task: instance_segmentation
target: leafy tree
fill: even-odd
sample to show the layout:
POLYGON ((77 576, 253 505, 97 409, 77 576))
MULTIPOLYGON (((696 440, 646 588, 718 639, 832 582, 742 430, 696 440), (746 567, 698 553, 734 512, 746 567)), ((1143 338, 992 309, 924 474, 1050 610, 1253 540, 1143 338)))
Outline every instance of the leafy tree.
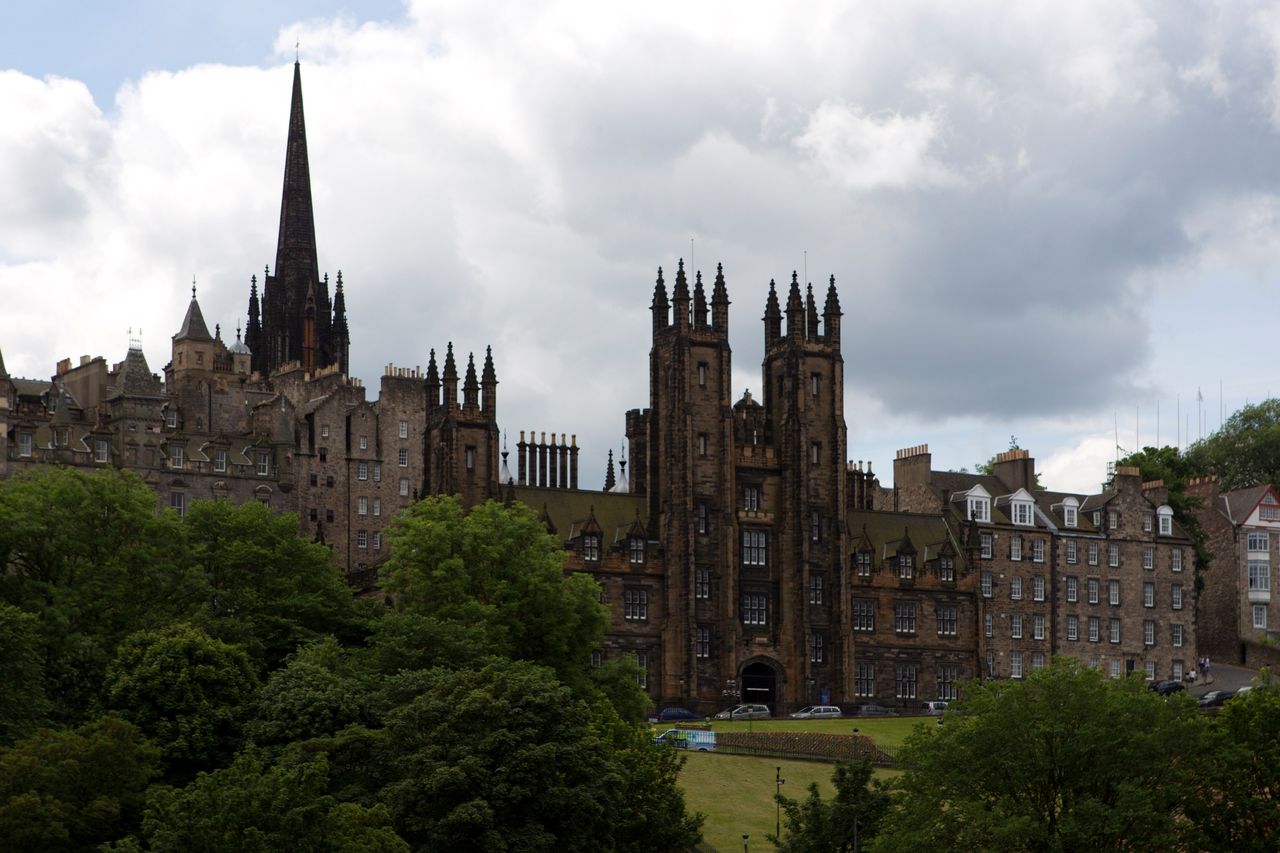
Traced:
POLYGON ((131 724, 115 716, 106 716, 72 730, 41 729, 32 737, 0 751, 0 835, 5 849, 29 851, 79 851, 118 837, 136 826, 141 816, 145 790, 159 768, 159 751, 131 724))
POLYGON ((372 722, 367 691, 354 672, 348 656, 333 637, 329 637, 298 650, 285 666, 272 674, 256 699, 254 717, 247 726, 247 734, 257 745, 279 745, 333 734, 347 726, 372 722))
POLYGON ((0 671, 0 746, 8 744, 19 738, 30 734, 47 713, 48 707, 43 684, 43 658, 37 619, 32 615, 0 602, 0 671))
MULTIPOLYGON (((1189 455, 1181 453, 1176 448, 1167 446, 1157 448, 1149 446, 1118 461, 1119 465, 1139 468, 1144 481, 1162 480, 1168 490, 1168 504, 1173 511, 1175 521, 1194 540, 1196 569, 1201 570, 1207 566, 1211 557, 1207 547, 1207 536, 1200 524, 1196 512, 1201 503, 1200 498, 1186 494, 1189 479, 1207 473, 1189 455)), ((1201 586, 1201 579, 1197 573, 1197 592, 1201 586)))
POLYGON ((1172 850, 1194 842, 1194 825, 1182 817, 1196 796, 1204 760, 1210 760, 1207 723, 1187 696, 1159 697, 1138 678, 1109 681, 1098 671, 1060 660, 1024 680, 970 685, 965 699, 951 705, 945 726, 918 727, 898 756, 905 771, 895 785, 899 797, 877 841, 877 851, 932 849, 995 849, 1013 851, 1057 851, 1095 849, 1172 850))
POLYGON ((391 809, 398 832, 418 850, 491 850, 560 851, 609 849, 608 801, 619 780, 608 759, 602 739, 592 732, 590 708, 556 680, 550 670, 523 662, 494 663, 479 671, 436 671, 433 687, 389 716, 386 735, 398 779, 383 790, 382 799, 391 809))
POLYGON ((365 808, 355 803, 340 803, 326 793, 328 766, 323 756, 312 756, 302 764, 267 766, 255 752, 242 754, 228 768, 201 775, 183 789, 156 788, 149 797, 142 831, 145 848, 134 842, 131 849, 146 849, 160 853, 216 853, 232 849, 241 853, 272 853, 283 850, 303 850, 327 853, 401 853, 409 848, 390 827, 386 807, 365 808))
POLYGON ((781 794, 774 795, 786 817, 784 838, 769 837, 777 849, 791 853, 851 853, 874 840, 890 805, 890 797, 882 783, 872 784, 873 769, 870 762, 864 759, 857 762, 836 764, 832 779, 836 792, 830 801, 823 801, 816 783, 810 783, 807 797, 803 801, 793 800, 781 794))
POLYGON ((1199 473, 1219 476, 1221 487, 1225 490, 1249 487, 1268 483, 1280 483, 1280 400, 1270 399, 1255 405, 1248 405, 1233 413, 1218 431, 1189 447, 1185 454, 1191 467, 1199 473))
POLYGON ((365 647, 354 652, 357 659, 356 670, 369 675, 391 676, 403 671, 429 670, 437 667, 452 668, 474 668, 483 660, 499 653, 500 645, 487 624, 469 624, 404 612, 388 612, 372 622, 365 647))
POLYGON ((239 742, 240 724, 257 686, 253 666, 244 650, 223 642, 188 624, 177 624, 161 630, 140 632, 123 641, 107 673, 107 703, 136 724, 156 742, 173 777, 229 762, 239 742))
POLYGON ((564 574, 564 554, 530 508, 520 505, 507 507, 492 500, 465 513, 457 497, 434 497, 420 501, 398 516, 390 534, 391 554, 383 572, 384 588, 393 594, 401 611, 464 624, 485 626, 496 648, 505 656, 553 667, 561 680, 583 691, 589 683, 585 651, 598 646, 607 623, 607 611, 598 599, 598 584, 584 574, 564 574))
POLYGON ((224 501, 196 501, 188 510, 183 525, 189 540, 193 560, 199 566, 207 584, 205 603, 199 620, 210 633, 245 647, 259 663, 274 666, 301 644, 331 634, 351 642, 363 636, 364 620, 328 548, 298 538, 296 515, 276 513, 256 500, 238 506, 224 501))
POLYGON ((616 712, 624 721, 633 724, 642 724, 647 720, 649 712, 653 707, 653 702, 638 682, 639 678, 643 671, 634 654, 627 654, 617 660, 605 662, 592 673, 595 685, 604 697, 609 701, 616 712))

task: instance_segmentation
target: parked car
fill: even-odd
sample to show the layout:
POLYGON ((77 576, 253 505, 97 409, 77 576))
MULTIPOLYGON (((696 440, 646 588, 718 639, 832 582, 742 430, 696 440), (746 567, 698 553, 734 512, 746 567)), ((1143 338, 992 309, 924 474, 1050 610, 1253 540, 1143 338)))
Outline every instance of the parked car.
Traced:
POLYGON ((1203 695, 1198 701, 1198 705, 1203 708, 1213 708, 1223 706, 1227 700, 1231 699, 1235 695, 1235 691, 1229 690, 1213 690, 1203 695))
POLYGON ((705 720, 705 715, 695 713, 685 708, 674 706, 670 706, 660 710, 653 721, 658 722, 697 721, 705 720))
POLYGON ((740 704, 725 710, 715 715, 715 719, 726 720, 746 720, 771 718, 772 714, 768 706, 761 704, 740 704))
POLYGON ((881 705, 873 703, 867 703, 854 706, 853 715, 856 716, 866 717, 873 716, 896 716, 897 712, 891 709, 881 705))
POLYGON ((837 706, 821 705, 808 706, 790 714, 790 718, 801 719, 834 718, 838 718, 843 716, 841 709, 837 706))
POLYGON ((1238 697, 1246 695, 1251 692, 1255 688, 1251 685, 1247 686, 1244 686, 1234 691, 1233 697, 1238 697))
POLYGON ((940 716, 945 712, 948 706, 948 701, 926 701, 922 703, 922 713, 926 715, 940 716))
POLYGON ((1179 680, 1163 680, 1165 681, 1153 682, 1149 687, 1162 696, 1168 696, 1185 690, 1185 685, 1179 680))
POLYGON ((678 749, 698 751, 713 751, 716 746, 716 732, 707 730, 670 729, 654 737, 654 744, 666 744, 678 749))

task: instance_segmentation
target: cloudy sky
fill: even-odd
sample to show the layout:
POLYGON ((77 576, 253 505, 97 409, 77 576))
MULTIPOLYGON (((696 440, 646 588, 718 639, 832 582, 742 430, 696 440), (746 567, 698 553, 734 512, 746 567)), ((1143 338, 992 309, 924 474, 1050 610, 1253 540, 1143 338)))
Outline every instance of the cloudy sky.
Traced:
POLYGON ((930 443, 937 468, 971 466, 1020 439, 1054 488, 1094 489, 1116 448, 1156 442, 1171 443, 1280 388, 1272 349, 1280 257, 1280 11, 1268 4, 1087 2, 844 3, 600 2, 135 2, 124 7, 86 2, 9 8, 0 51, 0 351, 13 375, 48 377, 59 358, 89 354, 122 359, 132 326, 159 371, 196 279, 205 316, 228 340, 244 317, 249 276, 273 261, 292 65, 300 44, 321 269, 345 274, 354 370, 373 390, 385 364, 425 365, 429 349, 495 350, 502 427, 577 433, 586 484, 601 479, 605 452, 622 444, 625 409, 647 405, 648 306, 656 270, 684 258, 708 274, 722 261, 729 286, 736 394, 759 385, 763 306, 769 279, 836 277, 843 308, 849 458, 871 460, 887 482, 895 448, 930 443))

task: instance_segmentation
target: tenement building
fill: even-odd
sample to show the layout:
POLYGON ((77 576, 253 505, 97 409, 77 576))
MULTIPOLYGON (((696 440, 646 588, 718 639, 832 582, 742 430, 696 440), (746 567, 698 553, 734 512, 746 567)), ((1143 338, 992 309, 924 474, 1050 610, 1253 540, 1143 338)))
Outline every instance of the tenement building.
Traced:
MULTIPOLYGON (((371 588, 387 555, 386 529, 394 515, 424 495, 457 494, 469 505, 496 498, 531 506, 566 552, 566 568, 598 579, 612 618, 603 647, 582 652, 596 662, 634 654, 653 699, 711 712, 732 699, 765 702, 781 713, 804 704, 871 701, 911 710, 924 700, 953 698, 966 678, 1022 678, 1061 654, 1118 675, 1136 670, 1154 678, 1178 677, 1196 657, 1195 594, 1189 539, 1174 522, 1160 490, 1123 467, 1100 495, 1074 495, 1043 490, 1025 450, 1000 455, 987 475, 934 471, 926 445, 898 452, 892 490, 882 489, 869 464, 849 463, 843 402, 842 312, 834 276, 817 292, 793 273, 781 292, 772 282, 763 296, 764 355, 755 392, 733 389, 728 282, 720 265, 710 283, 678 261, 670 284, 660 268, 652 295, 648 400, 618 417, 627 443, 615 475, 612 456, 602 491, 579 484, 577 438, 564 431, 520 430, 513 463, 499 429, 495 355, 455 352, 452 342, 427 353, 426 368, 386 365, 375 399, 349 371, 350 334, 342 272, 321 274, 313 213, 300 70, 295 64, 274 270, 250 278, 245 332, 228 343, 218 325, 210 333, 194 288, 160 372, 154 374, 137 340, 114 365, 102 357, 60 362, 50 379, 11 378, 0 361, 0 477, 40 464, 130 469, 153 486, 161 506, 182 514, 196 500, 258 501, 297 514, 300 535, 327 544, 356 587, 371 588)), ((1256 524, 1233 504, 1227 521, 1250 529, 1272 520, 1260 494, 1256 524)), ((1245 532, 1240 565, 1262 559, 1245 532)), ((1249 590, 1255 623, 1262 591, 1249 590)))

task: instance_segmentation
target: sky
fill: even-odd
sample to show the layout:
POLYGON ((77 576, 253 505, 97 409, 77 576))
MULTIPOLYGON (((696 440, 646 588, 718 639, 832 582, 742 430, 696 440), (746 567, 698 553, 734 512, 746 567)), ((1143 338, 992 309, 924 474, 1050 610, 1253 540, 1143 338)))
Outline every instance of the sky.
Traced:
POLYGON ((760 384, 763 307, 771 278, 788 283, 793 270, 821 292, 834 274, 842 303, 848 458, 869 461, 887 485, 896 448, 929 443, 936 469, 971 468, 1016 441, 1036 458, 1046 487, 1094 492, 1119 448, 1185 442, 1217 427, 1221 415, 1280 391, 1270 348, 1280 266, 1280 10, 1267 3, 1052 2, 645 2, 244 2, 26 3, 6 10, 0 55, 0 350, 11 375, 47 378, 60 358, 91 354, 119 362, 137 329, 153 371, 162 369, 196 280, 204 317, 230 341, 245 316, 249 277, 273 262, 293 61, 301 62, 321 270, 344 275, 353 369, 374 395, 385 365, 425 366, 430 349, 495 354, 499 424, 514 443, 520 429, 577 435, 583 484, 602 484, 605 454, 623 444, 625 410, 648 405, 649 305, 659 265, 670 283, 679 258, 709 278, 722 262, 729 290, 735 397, 760 384))

